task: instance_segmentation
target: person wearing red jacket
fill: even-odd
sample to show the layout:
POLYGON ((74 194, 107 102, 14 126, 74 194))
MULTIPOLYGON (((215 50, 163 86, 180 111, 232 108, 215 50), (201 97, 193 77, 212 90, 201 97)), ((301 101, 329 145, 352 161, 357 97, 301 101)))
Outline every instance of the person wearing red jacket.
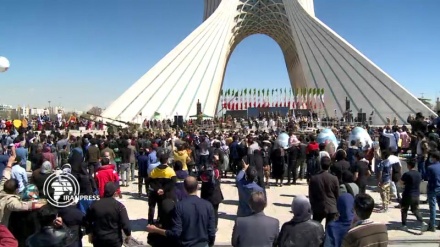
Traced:
POLYGON ((0 247, 18 247, 18 242, 12 234, 5 225, 0 225, 0 247))
POLYGON ((121 199, 121 197, 122 197, 119 186, 119 177, 116 171, 115 170, 115 165, 111 164, 110 165, 110 160, 107 158, 102 158, 101 161, 101 167, 98 168, 95 174, 95 178, 96 182, 99 192, 99 195, 102 199, 104 196, 104 188, 107 182, 114 182, 117 188, 117 193, 121 199))
POLYGON ((310 135, 309 138, 309 143, 307 146, 306 152, 307 156, 307 182, 309 182, 311 176, 316 174, 319 172, 320 168, 319 162, 317 162, 317 159, 319 155, 319 145, 317 141, 316 143, 316 136, 314 135, 310 135))

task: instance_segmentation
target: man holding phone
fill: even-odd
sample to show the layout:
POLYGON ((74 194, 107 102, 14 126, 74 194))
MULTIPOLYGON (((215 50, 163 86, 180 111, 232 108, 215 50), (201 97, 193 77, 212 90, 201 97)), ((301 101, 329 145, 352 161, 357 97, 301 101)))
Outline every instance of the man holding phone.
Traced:
POLYGON ((257 170, 253 167, 249 167, 249 165, 243 159, 241 160, 242 166, 242 170, 238 174, 236 178, 236 183, 238 191, 239 197, 239 203, 237 211, 237 217, 243 217, 251 215, 253 212, 249 205, 249 201, 253 192, 264 192, 263 188, 257 185, 256 181, 258 174, 257 170))

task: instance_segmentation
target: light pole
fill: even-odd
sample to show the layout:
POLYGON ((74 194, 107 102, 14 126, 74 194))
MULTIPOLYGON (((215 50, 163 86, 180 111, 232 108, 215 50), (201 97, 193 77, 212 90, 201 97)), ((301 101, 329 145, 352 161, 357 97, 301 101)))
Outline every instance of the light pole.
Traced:
POLYGON ((49 106, 49 110, 48 108, 49 112, 49 117, 51 114, 51 102, 50 99, 48 102, 49 106))

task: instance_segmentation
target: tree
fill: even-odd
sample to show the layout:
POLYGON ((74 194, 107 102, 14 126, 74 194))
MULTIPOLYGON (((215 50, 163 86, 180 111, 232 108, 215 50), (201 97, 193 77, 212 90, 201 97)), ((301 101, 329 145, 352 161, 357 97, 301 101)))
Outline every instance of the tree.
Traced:
POLYGON ((418 98, 418 100, 419 100, 426 105, 429 109, 433 109, 433 104, 431 103, 431 99, 425 98, 418 98))
POLYGON ((101 115, 103 110, 102 109, 102 108, 95 106, 93 107, 89 110, 86 112, 91 114, 89 115, 96 115, 100 116, 101 115))

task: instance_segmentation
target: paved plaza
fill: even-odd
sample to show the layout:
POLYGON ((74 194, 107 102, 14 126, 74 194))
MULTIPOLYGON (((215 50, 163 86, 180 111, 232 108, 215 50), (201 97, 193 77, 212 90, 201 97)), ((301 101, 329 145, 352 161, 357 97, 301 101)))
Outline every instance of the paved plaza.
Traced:
MULTIPOLYGON (((399 231, 400 223, 400 210, 395 208, 396 202, 391 207, 389 212, 385 214, 381 213, 373 213, 372 218, 373 220, 382 222, 387 224, 389 231, 388 231, 392 246, 425 246, 423 247, 439 246, 439 233, 426 232, 421 236, 413 215, 409 213, 408 222, 409 232, 399 231)), ((308 187, 304 179, 297 185, 278 187, 272 187, 267 190, 268 200, 268 204, 265 213, 280 220, 280 224, 284 223, 292 218, 290 206, 293 198, 298 195, 308 195, 308 187)), ((229 246, 237 208, 238 193, 234 183, 234 179, 222 179, 222 188, 224 200, 219 209, 219 223, 216 241, 216 245, 221 246, 229 246)), ((131 223, 133 233, 132 236, 137 240, 146 244, 148 233, 144 231, 147 223, 148 202, 146 197, 140 199, 136 198, 137 194, 137 182, 132 182, 129 187, 123 187, 122 190, 124 197, 122 201, 127 208, 131 223)), ((368 193, 373 197, 378 207, 381 202, 379 193, 374 192, 375 187, 371 186, 368 193)), ((423 204, 421 207, 421 212, 426 222, 429 220, 428 204, 423 204)), ((425 200, 426 197, 422 195, 420 199, 425 200)))

